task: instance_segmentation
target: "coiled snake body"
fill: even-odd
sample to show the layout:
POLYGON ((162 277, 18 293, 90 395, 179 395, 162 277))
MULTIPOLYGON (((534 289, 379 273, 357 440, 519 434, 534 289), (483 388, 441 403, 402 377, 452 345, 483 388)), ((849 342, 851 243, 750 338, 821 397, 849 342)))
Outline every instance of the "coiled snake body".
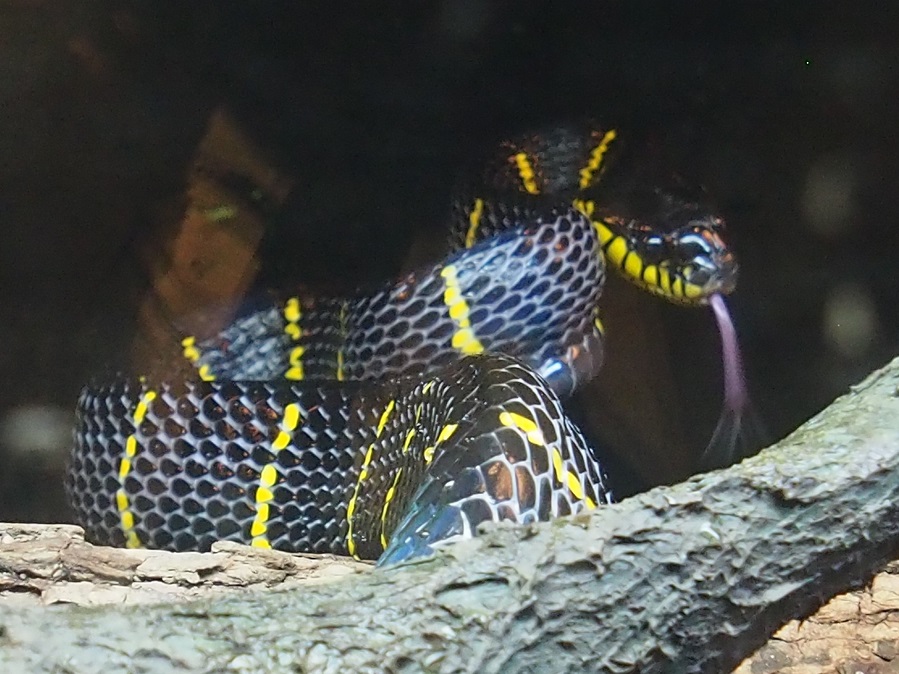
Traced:
POLYGON ((193 380, 170 382, 123 377, 89 386, 82 392, 67 487, 76 514, 91 540, 105 544, 205 551, 218 539, 292 551, 336 552, 390 563, 430 553, 436 545, 472 535, 484 521, 532 522, 596 507, 612 499, 599 459, 564 412, 559 399, 595 373, 601 359, 601 334, 596 314, 606 260, 646 287, 678 301, 697 302, 733 286, 735 264, 719 236, 721 222, 697 204, 676 200, 652 211, 662 222, 632 216, 589 198, 616 137, 616 131, 565 127, 502 144, 470 192, 457 203, 456 252, 438 265, 356 298, 319 298, 273 293, 263 307, 246 312, 212 340, 183 336, 184 357, 196 368, 193 380))

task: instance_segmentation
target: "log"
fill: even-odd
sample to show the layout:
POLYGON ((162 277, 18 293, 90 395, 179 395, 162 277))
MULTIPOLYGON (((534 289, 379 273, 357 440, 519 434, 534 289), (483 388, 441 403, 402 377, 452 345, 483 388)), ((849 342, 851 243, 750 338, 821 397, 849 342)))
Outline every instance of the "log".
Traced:
MULTIPOLYGON (((775 446, 737 466, 649 492, 588 514, 525 527, 492 526, 476 539, 448 547, 431 559, 284 590, 251 590, 192 601, 136 606, 6 606, 0 618, 0 671, 131 672, 545 672, 674 673, 731 671, 787 621, 806 616, 835 594, 862 586, 899 551, 899 359, 871 376, 775 446)), ((19 565, 13 575, 21 579, 29 570, 19 565)), ((11 563, 0 558, 0 574, 11 563)))

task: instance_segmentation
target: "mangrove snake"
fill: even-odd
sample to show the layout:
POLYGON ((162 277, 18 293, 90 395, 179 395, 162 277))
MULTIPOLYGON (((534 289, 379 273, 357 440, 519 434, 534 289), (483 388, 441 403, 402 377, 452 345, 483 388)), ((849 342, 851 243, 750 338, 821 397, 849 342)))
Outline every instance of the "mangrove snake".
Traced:
POLYGON ((325 298, 271 291, 211 340, 182 335, 183 353, 197 376, 183 381, 154 381, 138 377, 119 377, 87 386, 80 396, 67 490, 78 519, 93 542, 122 546, 207 551, 215 540, 232 540, 289 551, 334 552, 391 563, 430 553, 435 546, 474 534, 483 521, 533 522, 597 507, 612 498, 599 458, 564 412, 559 400, 595 374, 602 358, 602 335, 596 311, 607 263, 650 291, 681 303, 701 303, 733 287, 737 265, 721 238, 722 221, 703 206, 652 187, 653 207, 638 207, 601 195, 601 183, 618 132, 575 124, 501 143, 455 204, 454 252, 442 262, 369 293, 349 298, 325 298))

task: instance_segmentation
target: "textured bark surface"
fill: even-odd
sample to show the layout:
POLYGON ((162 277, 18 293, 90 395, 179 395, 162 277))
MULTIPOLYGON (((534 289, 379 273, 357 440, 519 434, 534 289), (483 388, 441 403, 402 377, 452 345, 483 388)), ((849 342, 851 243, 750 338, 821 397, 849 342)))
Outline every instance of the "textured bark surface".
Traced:
MULTIPOLYGON (((334 582, 283 591, 249 592, 184 604, 132 607, 9 607, 0 617, 0 671, 244 672, 440 671, 497 672, 729 672, 790 619, 806 616, 827 598, 868 581, 899 550, 899 361, 894 361, 776 446, 732 469, 701 476, 669 488, 660 488, 591 514, 528 527, 495 527, 478 539, 451 547, 435 558, 401 567, 351 575, 334 582)), ((763 663, 747 665, 752 672, 774 671, 763 663)))
POLYGON ((176 553, 154 550, 131 550, 95 546, 85 542, 82 528, 72 525, 21 525, 0 523, 0 607, 64 603, 85 606, 116 604, 170 603, 250 589, 277 588, 283 589, 325 581, 368 570, 372 565, 330 555, 295 555, 225 542, 215 544, 211 553, 176 553))

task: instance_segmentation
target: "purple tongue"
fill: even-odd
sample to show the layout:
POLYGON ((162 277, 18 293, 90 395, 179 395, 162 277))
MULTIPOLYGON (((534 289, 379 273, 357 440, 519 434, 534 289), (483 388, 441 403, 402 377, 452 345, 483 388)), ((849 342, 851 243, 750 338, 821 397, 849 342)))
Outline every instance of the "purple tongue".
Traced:
POLYGON ((724 397, 722 411, 716 428, 702 457, 702 467, 708 469, 726 466, 743 457, 755 432, 753 415, 741 358, 736 331, 724 298, 721 294, 713 294, 709 301, 717 322, 722 344, 722 356, 724 372, 724 397))
POLYGON ((722 343, 722 354, 724 370, 724 409, 737 413, 745 409, 749 403, 748 391, 736 331, 724 298, 721 294, 716 293, 710 297, 710 303, 717 322, 722 343))

